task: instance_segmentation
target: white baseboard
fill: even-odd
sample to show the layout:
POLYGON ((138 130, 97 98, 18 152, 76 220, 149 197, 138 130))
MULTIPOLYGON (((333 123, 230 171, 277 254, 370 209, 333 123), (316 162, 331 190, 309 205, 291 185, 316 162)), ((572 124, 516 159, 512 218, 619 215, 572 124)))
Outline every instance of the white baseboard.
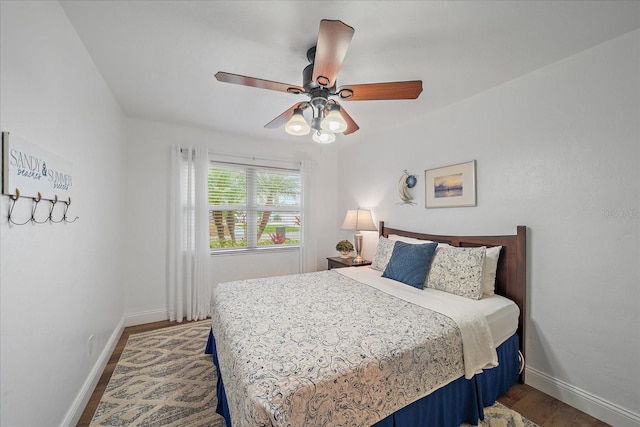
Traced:
POLYGON ((124 329, 124 316, 115 328, 106 345, 93 367, 78 394, 72 405, 65 415, 61 425, 71 427, 76 426, 84 410, 92 395, 94 390, 104 371, 124 329))
POLYGON ((542 372, 530 367, 526 367, 525 382, 529 385, 573 407, 613 426, 620 427, 640 427, 640 414, 631 411, 616 405, 601 398, 567 383, 552 377, 542 372))
POLYGON ((166 309, 160 309, 158 310, 151 310, 144 312, 125 314, 124 325, 126 327, 139 325, 161 321, 168 320, 169 316, 166 309))

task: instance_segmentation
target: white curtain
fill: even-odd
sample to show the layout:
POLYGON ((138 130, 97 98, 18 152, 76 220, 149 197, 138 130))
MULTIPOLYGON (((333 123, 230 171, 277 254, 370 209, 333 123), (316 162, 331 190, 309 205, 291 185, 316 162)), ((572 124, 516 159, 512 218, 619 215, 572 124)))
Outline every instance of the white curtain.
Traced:
POLYGON ((316 207, 315 193, 316 185, 316 173, 315 162, 309 160, 301 161, 301 172, 303 189, 302 212, 301 224, 302 234, 300 256, 300 272, 304 273, 317 271, 317 246, 316 207))
POLYGON ((178 146, 171 146, 171 182, 169 196, 168 291, 169 313, 169 320, 181 322, 185 317, 187 321, 203 319, 210 315, 209 305, 210 297, 209 262, 210 258, 207 184, 208 174, 208 151, 197 148, 182 148, 178 146))

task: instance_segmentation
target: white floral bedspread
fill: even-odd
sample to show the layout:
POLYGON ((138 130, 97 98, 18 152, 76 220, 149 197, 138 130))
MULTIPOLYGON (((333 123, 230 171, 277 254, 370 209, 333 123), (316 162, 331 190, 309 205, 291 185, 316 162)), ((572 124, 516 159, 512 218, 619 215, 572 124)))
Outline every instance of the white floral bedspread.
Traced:
POLYGON ((215 287, 212 299, 212 322, 222 378, 224 383, 233 426, 369 426, 464 374, 464 366, 460 331, 453 320, 444 315, 388 294, 333 271, 224 283, 215 287))

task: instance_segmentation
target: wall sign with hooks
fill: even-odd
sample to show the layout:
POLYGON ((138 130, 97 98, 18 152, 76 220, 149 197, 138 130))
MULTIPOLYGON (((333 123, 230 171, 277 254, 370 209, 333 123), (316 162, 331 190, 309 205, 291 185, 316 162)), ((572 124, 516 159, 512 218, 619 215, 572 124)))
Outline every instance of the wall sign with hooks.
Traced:
POLYGON ((71 203, 71 197, 66 201, 59 201, 56 196, 53 200, 43 199, 39 192, 37 197, 29 197, 32 201, 31 216, 25 220, 18 221, 13 218, 13 210, 17 201, 20 197, 20 190, 16 188, 15 191, 16 195, 9 195, 10 200, 8 216, 8 220, 11 224, 18 225, 24 225, 31 222, 31 223, 42 224, 48 222, 55 223, 59 223, 63 222, 68 223, 73 223, 78 219, 77 215, 72 221, 67 217, 67 213, 69 206, 71 203), (43 201, 48 201, 49 203, 48 215, 45 217, 40 214, 36 214, 39 204, 43 201), (63 211, 59 215, 54 215, 54 210, 57 203, 61 203, 63 205, 63 211))
POLYGON ((15 135, 8 132, 2 132, 2 192, 10 198, 8 218, 9 222, 16 225, 21 225, 29 223, 62 222, 69 223, 79 219, 68 220, 67 213, 71 200, 71 194, 73 187, 73 176, 71 163, 54 154, 40 148, 15 135), (32 206, 30 219, 15 220, 12 216, 15 205, 19 199, 24 200, 32 199, 32 206), (41 214, 38 208, 42 202, 49 201, 48 215, 41 214), (63 207, 56 209, 56 205, 63 207))

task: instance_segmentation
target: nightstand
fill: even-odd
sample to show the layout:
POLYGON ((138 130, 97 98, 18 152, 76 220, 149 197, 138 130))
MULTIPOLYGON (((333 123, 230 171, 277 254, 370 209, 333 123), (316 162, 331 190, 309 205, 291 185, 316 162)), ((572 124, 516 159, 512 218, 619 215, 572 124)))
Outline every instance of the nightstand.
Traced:
POLYGON ((335 268, 354 267, 367 266, 372 264, 372 261, 364 260, 363 262, 355 263, 353 258, 331 257, 327 257, 328 263, 328 269, 330 270, 335 268))

